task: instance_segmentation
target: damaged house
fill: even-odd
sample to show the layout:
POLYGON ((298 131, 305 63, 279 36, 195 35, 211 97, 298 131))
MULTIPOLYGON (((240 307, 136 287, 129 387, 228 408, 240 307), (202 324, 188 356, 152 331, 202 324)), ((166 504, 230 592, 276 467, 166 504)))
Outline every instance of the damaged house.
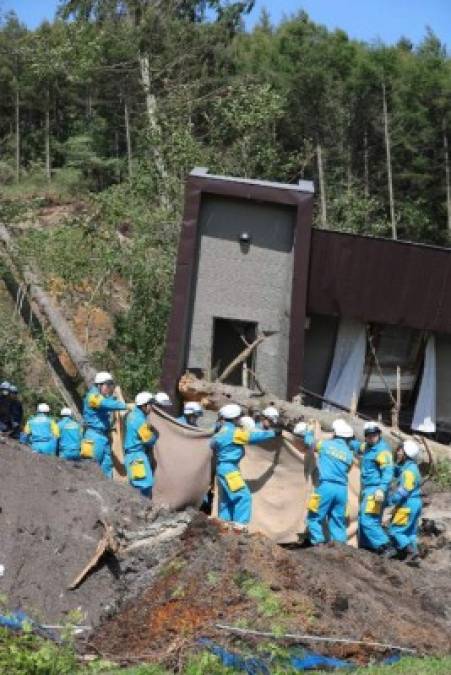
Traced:
POLYGON ((451 436, 451 281, 451 249, 312 228, 313 186, 306 181, 293 185, 209 175, 205 169, 195 169, 187 179, 184 217, 179 247, 171 318, 169 323, 163 372, 163 386, 174 393, 179 379, 186 370, 213 380, 250 344, 261 336, 266 336, 248 359, 225 380, 229 384, 263 388, 280 398, 290 399, 301 393, 310 406, 328 405, 322 399, 389 421, 395 398, 400 399, 400 427, 435 435, 437 440, 448 441, 451 436))

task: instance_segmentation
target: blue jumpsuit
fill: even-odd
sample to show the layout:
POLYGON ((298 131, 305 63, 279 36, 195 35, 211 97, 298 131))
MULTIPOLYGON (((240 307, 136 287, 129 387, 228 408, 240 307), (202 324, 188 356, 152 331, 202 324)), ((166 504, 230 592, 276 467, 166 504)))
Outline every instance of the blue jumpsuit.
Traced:
POLYGON ((313 432, 311 431, 306 431, 301 437, 304 443, 304 444, 307 448, 311 448, 315 443, 315 437, 313 432))
POLYGON ((398 468, 400 469, 396 491, 389 495, 388 502, 389 506, 395 506, 391 522, 388 529, 388 533, 392 541, 398 550, 403 550, 410 546, 415 553, 417 549, 417 528, 422 509, 421 486, 421 477, 418 466, 413 460, 408 459, 398 468))
POLYGON ((128 477, 131 484, 142 492, 141 493, 145 496, 151 497, 151 490, 153 483, 153 474, 147 451, 153 447, 158 437, 157 433, 148 423, 146 415, 139 407, 135 407, 127 416, 125 422, 124 459, 128 477))
POLYGON ((59 437, 59 428, 55 421, 46 414, 39 413, 29 419, 20 437, 21 442, 30 445, 33 452, 50 455, 56 455, 57 447, 57 441, 59 437))
POLYGON ((359 512, 359 547, 375 550, 389 544, 389 539, 382 526, 382 519, 384 506, 384 502, 376 502, 374 496, 375 490, 382 490, 386 496, 392 480, 394 472, 392 450, 384 440, 380 439, 374 446, 368 446, 365 442, 361 448, 363 452, 360 466, 361 476, 361 490, 359 512))
POLYGON ((310 498, 306 522, 310 540, 313 545, 324 543, 325 539, 323 528, 323 524, 327 519, 330 539, 337 542, 346 543, 347 539, 346 526, 346 512, 348 496, 348 473, 353 463, 354 455, 347 442, 341 438, 334 438, 329 440, 321 441, 316 446, 318 453, 317 465, 319 476, 319 483, 315 491, 310 498))
POLYGON ((61 419, 58 424, 60 434, 59 441, 59 456, 65 459, 75 461, 80 460, 80 452, 82 436, 82 430, 80 424, 71 417, 67 416, 61 419))
POLYGON ((245 453, 245 444, 257 444, 275 438, 277 434, 272 430, 266 430, 248 431, 236 426, 232 422, 225 421, 219 432, 214 435, 211 442, 211 446, 215 453, 217 479, 219 486, 219 493, 218 516, 222 520, 245 524, 249 523, 251 518, 252 498, 250 491, 242 477, 239 468, 239 464, 245 453))
POLYGON ((93 386, 89 390, 86 395, 83 402, 83 416, 84 424, 86 428, 81 448, 81 456, 85 458, 95 458, 104 473, 107 477, 112 477, 113 464, 111 453, 110 437, 111 419, 111 413, 117 411, 123 411, 127 409, 126 404, 117 400, 112 396, 108 397, 102 396, 97 386, 93 386))

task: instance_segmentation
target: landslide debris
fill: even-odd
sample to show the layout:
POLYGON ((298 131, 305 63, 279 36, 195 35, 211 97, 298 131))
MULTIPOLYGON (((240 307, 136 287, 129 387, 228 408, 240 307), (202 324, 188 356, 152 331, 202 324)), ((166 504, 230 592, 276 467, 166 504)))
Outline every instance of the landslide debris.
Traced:
POLYGON ((57 458, 34 454, 14 441, 0 442, 0 564, 4 565, 4 574, 0 579, 0 593, 6 596, 8 609, 22 609, 43 623, 64 623, 72 610, 80 609, 84 616, 83 624, 94 626, 104 617, 116 611, 121 602, 139 592, 151 579, 161 561, 172 555, 182 533, 193 516, 189 513, 172 514, 152 511, 148 501, 127 484, 114 483, 106 479, 94 463, 73 464, 57 458), (92 557, 104 533, 103 521, 112 525, 122 550, 117 556, 105 555, 92 573, 73 591, 66 589, 92 557))
MULTIPOLYGON (((119 662, 158 661, 175 670, 203 636, 241 651, 265 647, 260 638, 233 635, 216 627, 219 623, 280 634, 296 633, 374 641, 415 648, 421 653, 451 652, 451 628, 449 560, 451 541, 449 529, 429 527, 423 538, 429 549, 420 569, 411 568, 400 562, 385 561, 367 552, 340 545, 328 545, 312 549, 285 550, 260 535, 239 534, 225 529, 219 522, 191 510, 178 513, 156 511, 131 487, 106 480, 94 464, 74 465, 59 459, 36 455, 10 440, 0 443, 0 562, 6 569, 0 580, 0 592, 7 597, 9 609, 22 609, 43 623, 64 623, 71 610, 80 608, 92 630, 79 647, 119 662), (112 527, 120 547, 117 555, 107 554, 75 591, 66 589, 91 558, 104 533, 103 521, 112 527)), ((311 648, 364 663, 381 650, 355 645, 329 645, 310 643, 311 648)), ((425 514, 431 522, 441 514, 448 524, 450 494, 430 495, 425 514)))
MULTIPOLYGON (((159 660, 174 668, 185 651, 193 648, 200 637, 207 637, 223 644, 242 647, 243 637, 234 637, 217 628, 215 624, 226 624, 276 633, 313 634, 387 643, 417 649, 420 653, 451 651, 451 628, 446 606, 434 593, 434 578, 426 582, 424 573, 397 562, 387 562, 367 552, 340 545, 327 545, 315 549, 286 551, 262 536, 225 532, 219 523, 199 515, 181 536, 182 547, 140 596, 125 605, 116 616, 105 622, 93 638, 93 643, 99 652, 110 658, 159 660)), ((315 644, 323 651, 366 663, 375 650, 360 646, 315 644)), ((255 637, 246 640, 255 646, 255 637)))

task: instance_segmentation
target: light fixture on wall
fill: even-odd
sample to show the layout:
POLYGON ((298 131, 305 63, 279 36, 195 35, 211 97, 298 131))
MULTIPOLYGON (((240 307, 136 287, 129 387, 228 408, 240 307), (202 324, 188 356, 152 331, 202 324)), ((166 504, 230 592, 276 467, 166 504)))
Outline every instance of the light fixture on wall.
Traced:
POLYGON ((252 239, 251 235, 248 232, 244 231, 239 236, 239 241, 241 249, 243 253, 247 253, 249 251, 252 239))

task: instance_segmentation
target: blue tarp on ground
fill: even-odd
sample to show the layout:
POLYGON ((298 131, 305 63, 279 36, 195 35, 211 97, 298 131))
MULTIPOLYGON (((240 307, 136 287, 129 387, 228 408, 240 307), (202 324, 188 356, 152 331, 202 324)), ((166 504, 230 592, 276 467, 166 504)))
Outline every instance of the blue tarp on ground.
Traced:
MULTIPOLYGON (((245 657, 224 648, 208 639, 204 638, 197 642, 218 657, 223 665, 251 675, 271 675, 271 669, 275 667, 288 667, 300 671, 316 670, 322 668, 329 670, 347 669, 351 670, 359 666, 350 661, 327 656, 306 649, 292 648, 290 657, 284 658, 275 658, 269 655, 261 655, 257 657, 245 657)), ((394 652, 382 662, 387 665, 398 662, 400 658, 399 652, 394 652)))
POLYGON ((0 615, 0 627, 8 628, 8 629, 16 631, 22 630, 25 624, 30 626, 33 631, 45 638, 57 642, 62 642, 55 632, 36 623, 26 614, 22 611, 17 610, 6 615, 0 615))

